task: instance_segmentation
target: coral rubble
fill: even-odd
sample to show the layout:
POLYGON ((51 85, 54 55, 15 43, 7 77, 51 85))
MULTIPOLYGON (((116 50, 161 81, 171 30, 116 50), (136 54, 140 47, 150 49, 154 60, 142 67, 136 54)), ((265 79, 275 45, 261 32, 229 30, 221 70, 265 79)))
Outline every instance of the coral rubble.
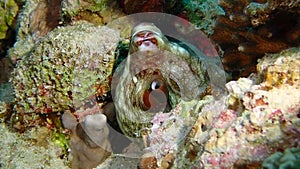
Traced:
POLYGON ((266 53, 276 53, 289 47, 300 46, 300 16, 299 12, 300 8, 299 1, 288 1, 284 2, 280 1, 263 0, 258 2, 253 2, 249 0, 238 1, 222 0, 219 5, 226 11, 226 16, 219 16, 214 32, 214 34, 210 37, 220 46, 224 53, 223 60, 224 67, 226 71, 232 74, 233 79, 236 79, 241 76, 247 77, 251 73, 256 71, 255 66, 257 63, 257 59, 262 57, 266 53))
POLYGON ((43 113, 57 112, 82 106, 87 99, 96 95, 98 88, 101 87, 100 93, 107 91, 108 83, 114 61, 114 51, 118 42, 119 34, 115 31, 106 27, 97 27, 83 22, 73 26, 60 27, 52 31, 36 43, 32 51, 21 58, 24 58, 18 62, 13 72, 12 80, 15 96, 15 106, 16 116, 23 119, 21 123, 28 123, 28 125, 34 125, 36 114, 43 113))
POLYGON ((1 161, 0 164, 0 168, 5 168, 9 169, 16 168, 40 168, 49 169, 53 168, 68 169, 68 161, 64 155, 64 151, 58 146, 54 144, 51 140, 51 131, 44 127, 38 128, 40 127, 33 128, 21 134, 19 133, 12 132, 4 123, 0 122, 0 131, 1 135, 0 140, 1 147, 0 152, 0 157, 1 161))
MULTIPOLYGON (((183 131, 187 128, 176 123, 185 124, 179 120, 173 120, 168 117, 164 118, 158 114, 153 118, 161 120, 153 128, 152 132, 149 136, 150 147, 145 150, 151 152, 158 161, 158 166, 162 166, 165 162, 166 156, 172 154, 174 163, 168 165, 175 168, 190 167, 213 167, 229 168, 234 166, 239 167, 252 165, 257 167, 262 164, 263 160, 275 152, 292 147, 298 147, 300 139, 299 134, 300 120, 299 116, 300 98, 299 88, 300 84, 299 72, 300 66, 300 48, 292 48, 279 53, 281 54, 267 55, 258 63, 258 74, 252 76, 248 78, 241 78, 237 81, 232 81, 226 84, 229 95, 218 100, 207 102, 200 112, 195 109, 191 109, 199 113, 198 119, 185 137, 179 137, 178 133, 169 131, 183 131), (270 81, 269 76, 274 77, 270 81)), ((183 110, 177 108, 179 113, 183 110)))

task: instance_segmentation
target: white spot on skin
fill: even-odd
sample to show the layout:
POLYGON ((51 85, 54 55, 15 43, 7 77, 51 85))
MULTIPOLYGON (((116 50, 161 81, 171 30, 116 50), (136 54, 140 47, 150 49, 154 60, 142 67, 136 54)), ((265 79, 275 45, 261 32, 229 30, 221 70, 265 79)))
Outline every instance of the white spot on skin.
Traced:
POLYGON ((132 79, 134 83, 137 83, 138 80, 136 76, 132 76, 134 77, 132 79))

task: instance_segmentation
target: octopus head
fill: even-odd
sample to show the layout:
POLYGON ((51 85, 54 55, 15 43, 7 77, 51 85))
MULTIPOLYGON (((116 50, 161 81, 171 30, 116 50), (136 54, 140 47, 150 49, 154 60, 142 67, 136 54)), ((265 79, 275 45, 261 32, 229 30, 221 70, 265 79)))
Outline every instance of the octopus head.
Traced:
POLYGON ((131 35, 131 48, 129 48, 133 50, 129 51, 132 53, 138 51, 147 51, 162 50, 167 46, 168 41, 164 36, 162 33, 154 24, 150 23, 141 23, 133 28, 131 35))

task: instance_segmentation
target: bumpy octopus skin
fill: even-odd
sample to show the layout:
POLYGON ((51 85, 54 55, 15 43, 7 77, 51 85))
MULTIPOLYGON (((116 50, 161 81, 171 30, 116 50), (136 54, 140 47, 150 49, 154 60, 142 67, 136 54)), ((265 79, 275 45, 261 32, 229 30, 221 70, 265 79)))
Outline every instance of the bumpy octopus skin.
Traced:
POLYGON ((113 79, 114 101, 116 109, 118 122, 121 129, 124 134, 131 137, 141 137, 141 132, 150 127, 152 119, 157 112, 167 112, 178 103, 180 99, 189 100, 198 98, 206 91, 209 81, 207 72, 205 68, 203 57, 196 54, 173 42, 170 42, 156 26, 150 23, 141 23, 132 29, 129 53, 126 60, 121 64, 116 71, 119 77, 113 79))

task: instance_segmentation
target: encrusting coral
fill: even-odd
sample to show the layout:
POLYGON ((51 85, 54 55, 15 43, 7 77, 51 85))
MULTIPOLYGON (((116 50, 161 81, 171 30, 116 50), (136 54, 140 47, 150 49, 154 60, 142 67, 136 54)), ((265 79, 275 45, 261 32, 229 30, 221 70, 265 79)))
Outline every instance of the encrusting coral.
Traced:
MULTIPOLYGON (((221 167, 228 168, 233 167, 260 166, 265 158, 277 151, 288 148, 298 146, 300 138, 299 135, 300 120, 299 116, 300 98, 299 87, 300 81, 299 74, 300 64, 299 60, 300 56, 300 48, 292 48, 277 54, 265 56, 258 64, 258 74, 247 78, 241 78, 237 81, 232 81, 226 84, 229 95, 218 100, 212 101, 208 101, 198 114, 198 119, 186 136, 178 137, 178 133, 173 131, 184 131, 184 119, 188 120, 188 118, 178 118, 182 120, 173 120, 178 115, 182 114, 182 107, 186 104, 179 104, 172 114, 166 117, 162 117, 159 113, 154 117, 152 131, 149 137, 149 147, 145 151, 156 158, 158 166, 161 167, 168 163, 168 167, 178 168, 187 167, 213 167, 221 167), (269 76, 275 77, 269 80, 269 76)), ((145 160, 143 166, 147 166, 147 162, 154 162, 150 160, 145 160)), ((196 111, 199 109, 191 109, 196 111)))
POLYGON ((43 113, 58 112, 70 109, 78 108, 83 105, 91 98, 94 98, 96 94, 103 95, 108 91, 108 82, 110 78, 114 61, 114 51, 118 43, 118 33, 115 31, 106 27, 97 27, 83 22, 73 26, 60 27, 52 31, 39 41, 35 45, 31 52, 22 57, 23 59, 18 62, 14 70, 11 81, 13 84, 14 92, 16 97, 15 102, 15 115, 14 119, 29 126, 34 125, 38 122, 39 114, 43 113))
POLYGON ((63 0, 62 3, 62 7, 61 11, 65 22, 83 20, 87 21, 96 25, 104 25, 119 17, 124 16, 124 14, 119 7, 116 1, 108 0, 78 0, 80 1, 74 0, 63 0))
MULTIPOLYGON (((222 0, 220 4, 225 12, 225 16, 219 16, 217 25, 213 31, 215 15, 204 24, 209 29, 203 28, 209 34, 214 32, 210 37, 224 50, 223 61, 226 70, 235 78, 257 71, 255 75, 227 83, 228 96, 224 96, 216 100, 209 95, 200 100, 181 101, 168 113, 157 113, 152 120, 153 125, 145 142, 147 147, 140 163, 142 169, 153 167, 167 168, 206 167, 243 167, 250 165, 257 167, 266 159, 263 165, 268 167, 279 166, 274 161, 283 161, 283 165, 299 165, 292 159, 297 158, 299 142, 299 107, 300 55, 299 48, 288 49, 278 54, 267 54, 256 67, 257 59, 268 53, 275 53, 291 46, 299 46, 299 4, 296 0, 287 3, 276 1, 261 0, 256 3, 249 0, 237 1, 222 0), (278 151, 284 152, 270 157, 268 156, 278 151), (287 156, 291 161, 286 160, 287 156), (199 117, 194 119, 189 117, 199 117)), ((114 56, 119 40, 119 35, 116 31, 106 27, 99 27, 79 20, 84 20, 97 25, 105 24, 117 17, 124 15, 119 9, 115 9, 116 2, 96 0, 92 1, 83 1, 63 0, 62 5, 57 1, 34 1, 28 0, 22 12, 19 16, 17 42, 14 47, 8 52, 13 61, 18 61, 11 80, 16 98, 13 116, 7 113, 11 108, 8 103, 0 102, 0 122, 6 121, 10 116, 15 128, 25 131, 30 127, 44 122, 40 117, 50 117, 52 113, 60 116, 62 112, 76 112, 80 120, 79 124, 73 116, 71 120, 65 120, 65 127, 72 130, 71 144, 74 168, 94 167, 105 160, 111 153, 112 144, 106 140, 108 135, 106 126, 102 126, 106 120, 103 114, 96 114, 94 119, 88 114, 95 113, 94 108, 97 96, 105 95, 110 89, 109 85, 115 60, 114 56), (108 151, 96 145, 99 140, 107 143, 108 151), (93 140, 99 133, 104 135, 93 140), (95 118, 103 123, 94 123, 95 118), (95 127, 82 131, 84 127, 95 127), (67 24, 63 27, 58 27, 62 23, 67 24), (106 5, 114 6, 112 10, 106 5), (105 133, 98 132, 98 129, 105 133), (40 24, 40 20, 45 21, 40 24)), ((179 22, 175 21, 168 26, 176 29, 185 22, 179 22)), ((176 8, 171 5, 177 1, 170 0, 168 9, 158 9, 163 11, 176 8)), ((214 5, 218 10, 217 15, 224 15, 223 10, 214 5)), ((53 153, 42 157, 57 158, 53 153)), ((10 156, 5 156, 5 162, 11 161, 10 156)), ((152 6, 142 6, 147 10, 152 6)), ((199 43, 207 40, 200 38, 199 43)), ((21 146, 28 146, 21 141, 21 146)), ((43 154, 48 150, 42 149, 43 154)), ((6 162, 3 166, 10 165, 6 162)), ((159 5, 160 1, 154 1, 159 5)), ((59 165, 64 166, 61 161, 59 165)))

